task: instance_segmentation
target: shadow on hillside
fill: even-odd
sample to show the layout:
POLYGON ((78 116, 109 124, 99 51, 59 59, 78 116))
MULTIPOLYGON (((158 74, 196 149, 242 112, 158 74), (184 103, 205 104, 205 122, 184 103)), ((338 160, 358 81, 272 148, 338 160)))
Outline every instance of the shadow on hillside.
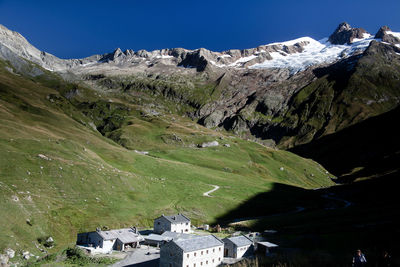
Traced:
POLYGON ((339 178, 338 182, 342 183, 351 182, 360 177, 365 177, 399 171, 400 155, 400 129, 396 123, 400 115, 400 106, 398 108, 378 116, 369 118, 364 121, 335 133, 322 137, 307 144, 301 145, 291 149, 290 151, 304 157, 313 159, 321 164, 332 173, 339 178))
POLYGON ((280 214, 290 213, 305 209, 316 209, 322 207, 325 201, 317 202, 315 200, 320 198, 319 194, 312 190, 308 190, 293 186, 278 183, 274 183, 272 188, 270 191, 258 194, 244 202, 236 208, 219 217, 215 222, 215 224, 227 225, 228 224, 235 221, 248 219, 256 217, 273 216, 280 214))
POLYGON ((239 218, 260 218, 250 224, 234 225, 235 230, 256 231, 262 232, 267 229, 277 230, 276 234, 265 234, 268 241, 279 244, 281 248, 302 250, 306 254, 320 253, 331 256, 333 262, 337 260, 338 264, 345 264, 349 262, 355 249, 360 248, 366 252, 371 262, 376 262, 384 250, 394 252, 400 249, 398 241, 400 234, 398 227, 400 223, 400 211, 395 200, 398 189, 396 185, 399 177, 396 173, 377 178, 354 183, 316 190, 306 190, 282 184, 274 184, 271 191, 259 194, 249 199, 237 207, 217 219, 215 223, 225 226, 239 218), (324 195, 329 195, 335 199, 325 199, 324 195), (345 205, 345 201, 350 202, 352 205, 345 205), (297 207, 305 208, 299 211, 297 207))

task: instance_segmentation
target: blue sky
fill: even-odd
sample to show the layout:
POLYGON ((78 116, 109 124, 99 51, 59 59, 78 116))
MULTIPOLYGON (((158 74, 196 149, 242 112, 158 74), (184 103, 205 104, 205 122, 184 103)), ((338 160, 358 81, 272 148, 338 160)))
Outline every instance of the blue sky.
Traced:
POLYGON ((318 39, 329 36, 340 22, 347 21, 354 27, 362 27, 374 34, 381 25, 388 25, 395 31, 400 31, 400 1, 343 0, 327 1, 306 0, 266 1, 246 0, 180 1, 94 0, 71 0, 67 1, 57 0, 0 0, 0 23, 11 29, 19 32, 38 48, 64 58, 78 58, 100 53, 110 52, 116 48, 137 50, 142 49, 151 50, 164 48, 181 47, 192 49, 203 47, 216 51, 248 48, 272 42, 288 40, 304 36, 309 36, 318 39))

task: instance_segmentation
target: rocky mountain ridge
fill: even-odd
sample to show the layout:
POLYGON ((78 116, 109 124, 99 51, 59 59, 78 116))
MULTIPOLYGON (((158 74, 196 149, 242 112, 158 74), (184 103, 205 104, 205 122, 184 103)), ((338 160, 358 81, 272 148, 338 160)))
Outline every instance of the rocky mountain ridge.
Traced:
MULTIPOLYGON (((165 49, 150 51, 142 50, 134 51, 130 49, 123 51, 118 48, 111 53, 96 55, 80 59, 60 59, 53 55, 39 50, 30 44, 23 36, 0 25, 0 41, 3 50, 7 48, 19 56, 38 64, 46 69, 61 72, 71 71, 80 73, 84 69, 91 71, 95 70, 101 71, 108 63, 122 68, 151 67, 155 64, 162 64, 188 68, 195 68, 199 71, 204 71, 206 67, 231 68, 253 68, 257 69, 284 68, 289 66, 282 65, 282 57, 288 59, 292 55, 298 55, 311 49, 313 53, 325 50, 320 55, 316 54, 315 57, 321 56, 323 60, 308 63, 307 67, 324 63, 328 63, 362 52, 373 38, 363 28, 351 28, 349 24, 343 22, 328 39, 317 41, 309 37, 299 38, 291 41, 268 44, 244 50, 233 49, 221 52, 215 52, 202 48, 194 50, 189 50, 182 48, 165 49), (366 40, 361 44, 353 45, 362 40, 366 40), (331 55, 326 57, 324 53, 331 55)), ((391 30, 384 36, 393 36, 391 30)), ((379 38, 383 32, 377 34, 375 38, 379 38)))
POLYGON ((213 52, 203 48, 192 50, 179 48, 150 51, 142 50, 137 51, 117 49, 111 53, 79 59, 63 60, 34 48, 23 36, 0 26, 0 57, 15 63, 21 58, 29 60, 45 68, 55 71, 65 78, 88 86, 104 92, 118 92, 130 94, 136 91, 156 96, 160 95, 191 107, 185 114, 209 128, 220 127, 248 137, 266 139, 285 148, 306 143, 321 136, 332 133, 364 119, 390 110, 398 104, 399 98, 396 79, 398 72, 395 67, 399 60, 400 46, 400 33, 392 32, 387 26, 381 27, 374 37, 361 28, 353 28, 347 23, 341 23, 330 37, 319 41, 306 37, 300 38, 290 41, 265 45, 250 49, 213 52), (379 69, 376 75, 387 76, 394 83, 381 89, 382 79, 375 77, 365 87, 374 89, 366 94, 364 90, 353 90, 347 97, 347 105, 354 106, 356 101, 361 103, 358 111, 350 110, 338 100, 350 83, 352 88, 359 86, 351 79, 361 79, 373 75, 362 70, 367 67, 379 69), (318 90, 321 95, 332 94, 327 99, 315 95, 312 103, 307 103, 318 90), (382 68, 390 68, 384 74, 380 73, 382 68), (363 77, 353 77, 359 71, 363 77))

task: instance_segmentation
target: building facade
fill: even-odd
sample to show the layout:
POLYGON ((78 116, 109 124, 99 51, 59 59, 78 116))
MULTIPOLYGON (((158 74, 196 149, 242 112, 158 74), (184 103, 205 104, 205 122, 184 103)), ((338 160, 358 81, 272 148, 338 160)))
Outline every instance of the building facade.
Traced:
POLYGON ((79 233, 77 237, 77 244, 88 248, 91 252, 96 253, 109 253, 115 250, 123 251, 129 247, 131 248, 139 246, 139 242, 144 240, 142 236, 137 232, 136 228, 124 228, 115 230, 103 231, 99 229, 93 232, 79 233))
POLYGON ((154 220, 154 233, 159 234, 161 234, 167 231, 171 232, 184 233, 190 233, 191 231, 191 224, 190 219, 182 214, 179 214, 175 215, 167 216, 163 215, 159 217, 154 220))
POLYGON ((223 249, 224 243, 219 239, 213 235, 208 235, 204 236, 198 236, 194 238, 173 240, 162 245, 160 249, 160 267, 212 267, 220 265, 223 259, 223 249))
POLYGON ((224 245, 224 255, 225 257, 236 258, 236 259, 253 255, 254 254, 254 250, 253 241, 247 237, 242 235, 243 236, 239 236, 227 238, 223 239, 224 245))

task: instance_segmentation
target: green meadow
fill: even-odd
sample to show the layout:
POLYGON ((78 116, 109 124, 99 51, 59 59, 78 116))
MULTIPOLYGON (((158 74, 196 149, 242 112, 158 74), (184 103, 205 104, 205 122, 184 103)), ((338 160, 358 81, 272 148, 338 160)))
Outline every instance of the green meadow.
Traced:
MULTIPOLYGON (((270 191, 275 183, 308 189, 330 186, 332 183, 323 167, 311 160, 302 158, 292 153, 265 147, 255 142, 241 139, 227 132, 210 130, 201 126, 183 114, 164 112, 155 105, 156 113, 150 114, 148 105, 140 105, 134 95, 125 95, 121 92, 99 92, 81 85, 71 85, 59 80, 51 74, 46 74, 42 77, 30 78, 11 73, 3 67, 7 64, 2 62, 0 75, 0 249, 11 248, 17 251, 28 250, 39 256, 45 255, 37 250, 38 238, 52 236, 56 244, 49 252, 56 252, 74 244, 78 232, 91 231, 98 227, 118 228, 132 226, 151 227, 153 219, 161 214, 184 213, 192 219, 194 225, 212 222, 258 194, 270 191), (199 144, 207 141, 218 141, 220 145, 216 147, 198 148, 199 144), (221 187, 208 198, 202 194, 212 189, 213 184, 221 187), (66 97, 65 92, 79 92, 73 97, 66 97), (147 151, 147 155, 137 153, 147 151)), ((288 198, 289 194, 282 194, 282 199, 277 198, 270 204, 279 207, 281 200, 288 198)))

